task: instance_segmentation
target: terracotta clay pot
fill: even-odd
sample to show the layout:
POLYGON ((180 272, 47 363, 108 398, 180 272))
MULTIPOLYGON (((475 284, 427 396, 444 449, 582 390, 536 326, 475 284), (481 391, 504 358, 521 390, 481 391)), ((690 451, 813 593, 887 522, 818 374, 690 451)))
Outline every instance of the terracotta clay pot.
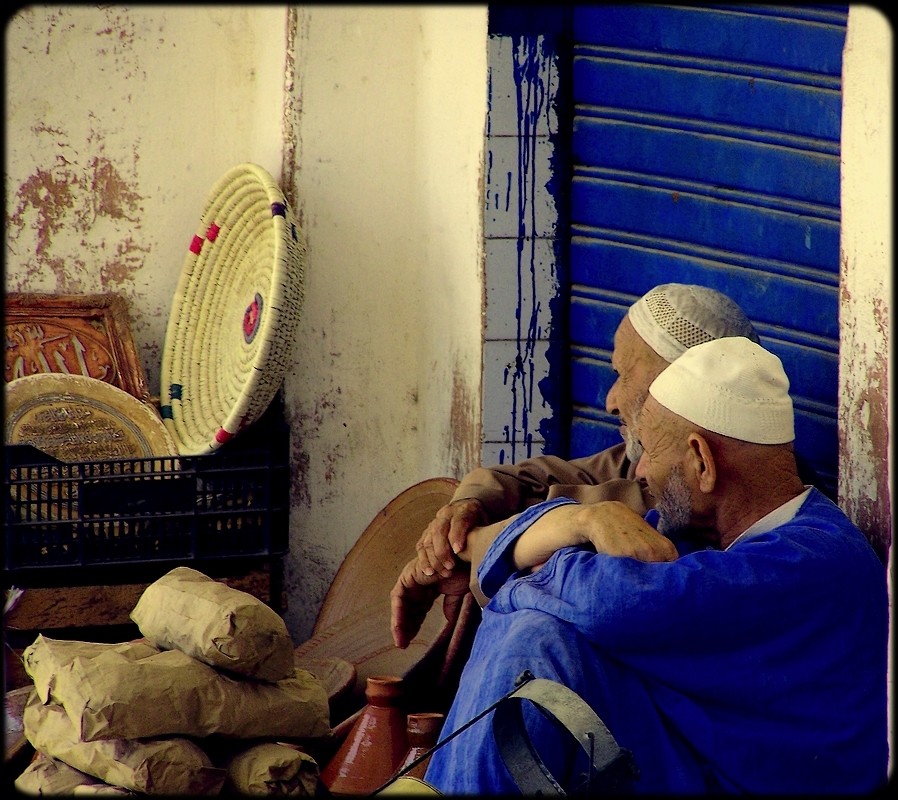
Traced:
POLYGON ((334 756, 321 771, 320 779, 333 796, 370 795, 394 775, 408 748, 406 715, 401 706, 403 683, 399 676, 371 676, 366 679, 366 704, 334 756))
MULTIPOLYGON (((432 712, 408 713, 406 731, 409 747, 396 772, 400 772, 408 767, 430 750, 437 743, 445 718, 445 714, 432 712)), ((429 756, 402 774, 423 779, 429 760, 429 756)))

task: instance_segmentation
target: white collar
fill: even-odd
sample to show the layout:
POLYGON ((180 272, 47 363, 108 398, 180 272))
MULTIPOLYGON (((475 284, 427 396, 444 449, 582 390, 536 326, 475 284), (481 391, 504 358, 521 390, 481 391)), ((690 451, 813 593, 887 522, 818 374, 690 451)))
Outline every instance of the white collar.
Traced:
POLYGON ((727 550, 742 539, 769 531, 791 520, 796 514, 807 497, 811 490, 812 486, 806 486, 805 491, 767 514, 750 526, 738 536, 725 549, 727 550))

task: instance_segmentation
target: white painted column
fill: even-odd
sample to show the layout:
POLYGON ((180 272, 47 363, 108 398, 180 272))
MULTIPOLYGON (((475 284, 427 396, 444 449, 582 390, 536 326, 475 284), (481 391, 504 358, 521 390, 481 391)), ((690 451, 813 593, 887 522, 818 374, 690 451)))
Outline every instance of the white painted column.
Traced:
MULTIPOLYGON (((840 318, 839 499, 846 512, 883 552, 888 552, 892 536, 891 447, 890 390, 891 378, 889 366, 891 332, 892 204, 892 34, 888 19, 872 5, 850 5, 843 64, 842 165, 842 222, 840 290, 840 318)), ((889 646, 890 738, 894 752, 894 721, 892 706, 894 666, 889 646)), ((896 615, 892 579, 896 563, 892 552, 889 573, 893 622, 896 615)))

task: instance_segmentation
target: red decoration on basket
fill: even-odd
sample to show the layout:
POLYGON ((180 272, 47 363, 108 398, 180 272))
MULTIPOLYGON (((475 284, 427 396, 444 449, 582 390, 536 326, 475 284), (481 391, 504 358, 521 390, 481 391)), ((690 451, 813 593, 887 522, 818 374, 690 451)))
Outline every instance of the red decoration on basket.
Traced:
POLYGON ((247 344, 251 343, 257 334, 261 320, 263 301, 262 295, 256 293, 254 299, 248 306, 244 314, 243 325, 244 338, 247 344))

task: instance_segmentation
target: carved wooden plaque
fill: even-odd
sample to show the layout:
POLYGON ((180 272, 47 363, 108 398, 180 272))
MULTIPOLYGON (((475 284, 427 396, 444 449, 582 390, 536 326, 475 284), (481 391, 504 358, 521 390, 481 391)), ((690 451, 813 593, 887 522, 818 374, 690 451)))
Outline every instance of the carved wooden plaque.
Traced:
POLYGON ((146 402, 150 400, 146 378, 134 345, 126 303, 123 297, 113 294, 81 295, 64 295, 9 293, 5 295, 5 330, 6 338, 5 381, 38 373, 59 373, 76 374, 103 380, 146 402))

